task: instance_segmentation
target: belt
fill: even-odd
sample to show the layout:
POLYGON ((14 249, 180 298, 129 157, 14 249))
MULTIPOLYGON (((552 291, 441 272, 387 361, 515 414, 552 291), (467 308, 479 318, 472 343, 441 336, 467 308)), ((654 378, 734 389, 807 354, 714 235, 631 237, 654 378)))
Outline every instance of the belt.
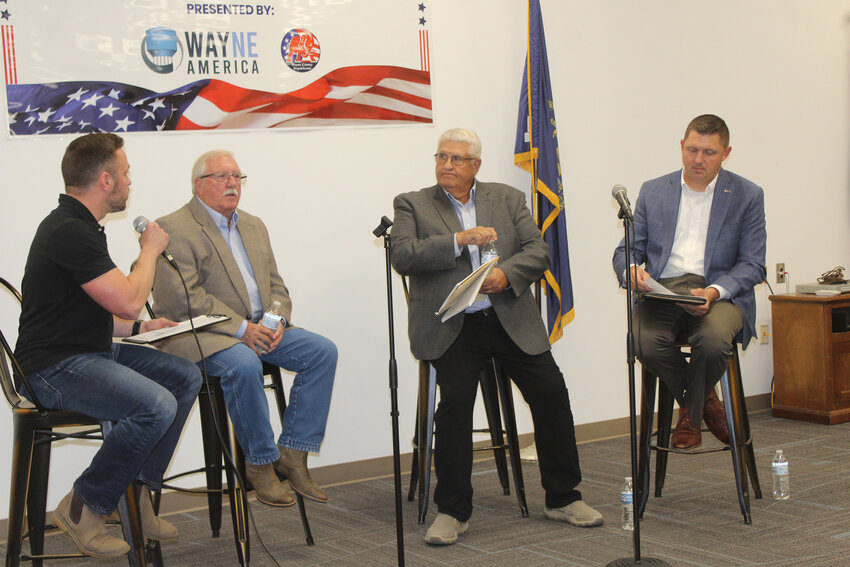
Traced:
POLYGON ((485 309, 477 311, 470 313, 465 313, 465 316, 470 317, 482 317, 495 316, 496 314, 495 310, 492 306, 485 309))

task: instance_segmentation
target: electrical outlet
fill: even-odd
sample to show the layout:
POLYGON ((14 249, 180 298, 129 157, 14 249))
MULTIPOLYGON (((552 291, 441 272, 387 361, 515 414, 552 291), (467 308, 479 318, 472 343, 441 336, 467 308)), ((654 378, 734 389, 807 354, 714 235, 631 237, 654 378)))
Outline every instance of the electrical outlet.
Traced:
POLYGON ((759 324, 759 344, 768 344, 770 335, 769 332, 769 328, 768 324, 759 324))
POLYGON ((785 263, 776 263, 776 283, 785 283, 786 279, 785 263))

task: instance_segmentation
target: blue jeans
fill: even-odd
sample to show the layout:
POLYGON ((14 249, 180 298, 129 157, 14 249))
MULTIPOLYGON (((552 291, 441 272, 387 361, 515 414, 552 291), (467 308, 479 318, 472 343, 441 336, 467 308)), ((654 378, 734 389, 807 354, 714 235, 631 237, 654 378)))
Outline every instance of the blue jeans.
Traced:
POLYGON ((286 328, 281 341, 276 349, 260 357, 245 344, 240 343, 206 357, 206 369, 209 374, 220 377, 222 391, 236 437, 248 462, 257 465, 271 463, 279 458, 278 445, 296 450, 318 452, 324 436, 337 361, 337 347, 329 339, 301 328, 286 328), (282 426, 282 431, 276 446, 273 430, 270 423, 268 402, 263 389, 264 380, 261 360, 296 373, 291 388, 282 426))
POLYGON ((137 479, 153 490, 160 490, 163 475, 170 461, 189 412, 197 396, 201 383, 201 374, 191 362, 150 348, 128 344, 114 343, 110 352, 75 355, 28 377, 40 402, 48 408, 69 410, 104 421, 114 422, 114 426, 87 468, 74 483, 75 494, 92 510, 105 516, 115 509, 121 496, 133 480, 137 479))

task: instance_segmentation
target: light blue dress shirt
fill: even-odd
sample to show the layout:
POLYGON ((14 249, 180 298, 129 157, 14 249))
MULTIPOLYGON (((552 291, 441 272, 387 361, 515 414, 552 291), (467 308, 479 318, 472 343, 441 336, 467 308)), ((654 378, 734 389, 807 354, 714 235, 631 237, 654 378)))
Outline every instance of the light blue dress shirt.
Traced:
MULTIPOLYGON (((253 270, 238 227, 238 212, 234 211, 229 223, 227 218, 208 206, 196 196, 198 200, 208 212, 230 249, 238 266, 248 291, 252 313, 252 321, 257 323, 263 314, 263 308, 262 301, 253 270)), ((243 321, 235 336, 241 339, 247 327, 247 321, 243 321)))
MULTIPOLYGON (((461 203, 445 190, 444 191, 455 209, 463 229, 468 230, 477 226, 477 218, 475 208, 475 183, 473 183, 469 200, 464 204, 461 203)), ((486 294, 479 294, 477 299, 470 307, 465 310, 465 313, 471 313, 489 308, 492 304, 489 298, 486 294)), ((480 259, 479 246, 470 244, 467 247, 469 251, 473 271, 479 268, 481 264, 480 259)), ((462 250, 458 245, 456 235, 454 235, 454 248, 456 257, 460 256, 462 250)))

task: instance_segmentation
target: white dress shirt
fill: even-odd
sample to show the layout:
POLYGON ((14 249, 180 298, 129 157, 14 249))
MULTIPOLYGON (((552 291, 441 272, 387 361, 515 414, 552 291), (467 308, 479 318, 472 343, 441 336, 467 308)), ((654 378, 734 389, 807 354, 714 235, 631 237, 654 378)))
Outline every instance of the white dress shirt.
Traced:
MULTIPOLYGON (((701 192, 690 189, 685 181, 683 168, 681 180, 681 195, 675 234, 670 256, 666 265, 660 276, 662 278, 674 277, 690 274, 705 276, 705 255, 706 241, 711 209, 717 180, 717 176, 707 185, 705 191, 701 192)), ((721 299, 729 296, 728 292, 717 284, 709 286, 718 290, 721 299)))

